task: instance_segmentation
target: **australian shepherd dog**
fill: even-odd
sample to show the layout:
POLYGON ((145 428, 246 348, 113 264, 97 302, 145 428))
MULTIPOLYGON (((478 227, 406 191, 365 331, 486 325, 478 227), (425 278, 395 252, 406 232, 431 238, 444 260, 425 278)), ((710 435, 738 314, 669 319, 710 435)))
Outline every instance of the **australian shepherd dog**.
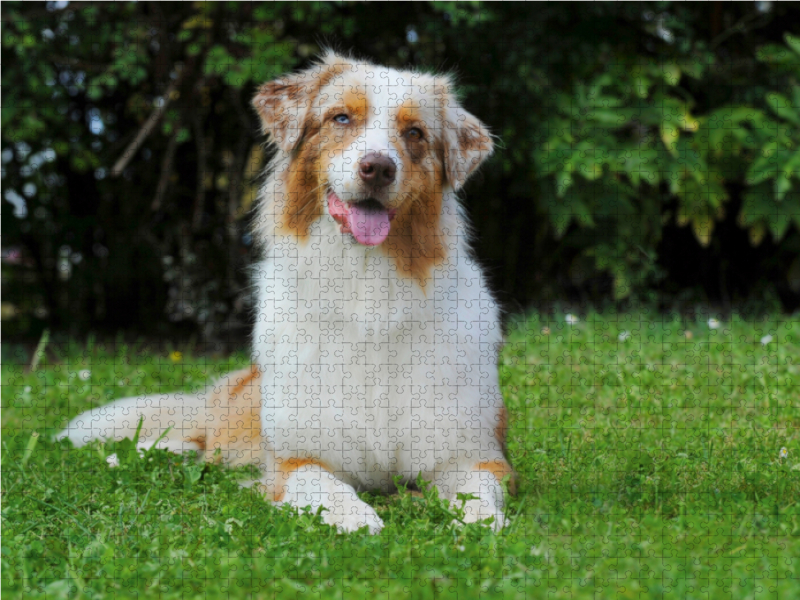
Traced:
POLYGON ((209 460, 260 466, 260 486, 268 500, 321 510, 324 521, 348 532, 364 527, 376 534, 384 525, 376 511, 357 496, 357 490, 393 490, 396 477, 412 483, 420 476, 437 487, 441 497, 456 503, 458 494, 471 494, 464 505, 466 522, 485 521, 497 530, 505 525, 503 484, 514 474, 504 456, 506 416, 498 383, 497 358, 502 339, 499 310, 470 251, 470 230, 456 193, 493 150, 492 136, 482 122, 460 106, 449 77, 383 67, 329 52, 310 68, 263 85, 252 100, 265 132, 277 151, 262 188, 254 228, 263 256, 253 272, 257 295, 251 368, 230 374, 198 394, 170 393, 123 399, 75 417, 61 434, 78 446, 94 439, 132 437, 143 417, 139 445, 160 447, 175 451, 198 450, 209 460))

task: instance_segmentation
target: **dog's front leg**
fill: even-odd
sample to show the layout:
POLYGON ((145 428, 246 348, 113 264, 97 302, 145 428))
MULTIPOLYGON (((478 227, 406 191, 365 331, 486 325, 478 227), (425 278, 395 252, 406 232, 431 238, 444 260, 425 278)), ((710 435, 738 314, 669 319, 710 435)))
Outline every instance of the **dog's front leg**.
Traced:
POLYGON ((500 459, 464 465, 445 471, 435 478, 434 484, 439 488, 441 496, 449 500, 456 506, 460 506, 459 494, 468 494, 476 497, 464 503, 464 521, 469 524, 494 517, 491 527, 497 531, 506 526, 507 520, 504 514, 505 499, 501 482, 506 475, 510 475, 509 486, 513 492, 513 471, 507 461, 500 459))
POLYGON ((322 514, 323 521, 331 525, 335 525, 341 532, 353 532, 367 525, 371 534, 377 534, 385 525, 373 508, 359 499, 353 487, 341 481, 322 464, 313 460, 305 459, 289 459, 278 462, 275 473, 274 494, 275 501, 289 504, 299 509, 309 506, 314 513, 321 507, 325 509, 322 514))

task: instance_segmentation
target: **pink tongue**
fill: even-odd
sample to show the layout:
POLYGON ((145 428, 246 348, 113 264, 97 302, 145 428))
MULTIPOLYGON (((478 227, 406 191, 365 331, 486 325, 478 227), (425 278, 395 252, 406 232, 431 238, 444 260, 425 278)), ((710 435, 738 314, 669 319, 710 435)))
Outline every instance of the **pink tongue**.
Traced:
POLYGON ((348 218, 348 224, 352 234, 358 242, 364 245, 373 246, 382 243, 388 235, 390 230, 390 219, 388 211, 384 208, 370 207, 370 210, 366 210, 358 204, 354 204, 350 206, 348 218))

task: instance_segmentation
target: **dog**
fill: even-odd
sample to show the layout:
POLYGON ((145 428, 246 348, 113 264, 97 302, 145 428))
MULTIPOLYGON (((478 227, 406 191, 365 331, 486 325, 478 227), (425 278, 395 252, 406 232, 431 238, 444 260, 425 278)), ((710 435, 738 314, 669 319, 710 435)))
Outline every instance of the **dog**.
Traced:
POLYGON ((379 66, 328 51, 313 66, 262 85, 252 100, 263 130, 277 152, 261 188, 254 229, 263 259, 254 270, 257 301, 252 348, 253 367, 229 374, 198 394, 176 393, 124 399, 77 416, 60 435, 81 446, 92 439, 133 437, 141 417, 140 446, 204 452, 206 460, 259 465, 261 488, 269 500, 321 511, 323 520, 346 533, 365 527, 374 534, 384 526, 377 512, 357 496, 356 490, 392 491, 397 477, 412 484, 419 476, 437 486, 440 496, 460 505, 459 494, 470 494, 464 505, 464 522, 487 521, 496 531, 505 526, 503 480, 513 485, 513 471, 504 455, 507 416, 498 383, 497 359, 502 340, 499 309, 470 250, 470 228, 456 194, 493 150, 493 138, 486 126, 459 104, 451 78, 379 66))

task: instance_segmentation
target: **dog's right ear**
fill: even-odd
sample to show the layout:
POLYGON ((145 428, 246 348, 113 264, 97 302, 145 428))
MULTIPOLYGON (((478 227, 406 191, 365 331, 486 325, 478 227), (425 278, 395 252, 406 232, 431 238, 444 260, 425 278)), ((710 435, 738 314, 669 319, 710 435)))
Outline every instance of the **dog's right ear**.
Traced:
POLYGON ((329 54, 324 56, 322 61, 302 71, 282 77, 274 81, 263 84, 253 99, 252 104, 260 118, 263 132, 269 135, 274 143, 285 152, 291 152, 299 145, 309 121, 314 103, 322 86, 334 76, 342 71, 344 59, 338 61, 335 55, 329 54))

